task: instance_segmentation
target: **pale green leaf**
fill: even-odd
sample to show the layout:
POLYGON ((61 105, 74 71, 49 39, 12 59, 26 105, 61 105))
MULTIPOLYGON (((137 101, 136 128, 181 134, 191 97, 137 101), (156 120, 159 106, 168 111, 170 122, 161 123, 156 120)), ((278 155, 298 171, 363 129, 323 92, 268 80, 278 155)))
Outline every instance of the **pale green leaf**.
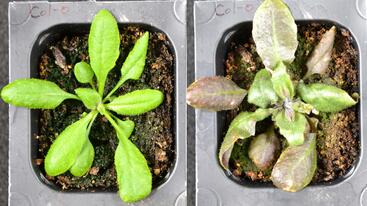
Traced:
POLYGON ((272 104, 277 102, 278 101, 278 97, 273 88, 273 85, 271 81, 271 74, 265 69, 261 69, 263 70, 258 71, 252 84, 249 90, 247 99, 249 103, 251 103, 263 108, 265 108, 272 104))
POLYGON ((158 90, 148 89, 142 90, 137 90, 123 95, 115 98, 110 103, 106 105, 106 108, 115 112, 121 115, 139 115, 154 109, 160 105, 163 101, 164 97, 162 92, 158 90))
POLYGON ((95 109, 102 100, 100 94, 99 96, 98 92, 93 89, 89 88, 78 88, 74 90, 78 96, 86 107, 89 109, 95 109))
POLYGON ((221 145, 219 153, 219 160, 224 169, 228 169, 228 165, 232 150, 235 143, 238 139, 244 139, 254 135, 255 133, 255 127, 257 122, 262 120, 269 116, 274 110, 268 109, 263 109, 259 108, 254 112, 242 112, 234 118, 230 125, 221 145))
POLYGON ((290 63, 294 60, 294 55, 298 45, 297 36, 297 27, 288 6, 281 0, 265 0, 256 11, 253 21, 253 26, 252 35, 256 45, 257 52, 262 59, 264 64, 268 68, 272 69, 281 61, 290 63))
POLYGON ((307 120, 303 114, 296 112, 294 114, 293 120, 286 116, 286 111, 281 111, 276 115, 275 119, 275 123, 279 128, 279 130, 280 134, 284 136, 287 140, 288 144, 292 146, 299 145, 303 144, 304 140, 304 132, 306 131, 306 127, 308 126, 307 120))
POLYGON ((319 111, 324 112, 338 112, 343 110, 356 104, 357 103, 348 93, 341 89, 334 86, 319 83, 315 83, 306 85, 301 82, 298 86, 297 91, 301 98, 306 102, 311 105, 319 111))
POLYGON ((79 99, 74 95, 66 92, 62 90, 59 86, 52 82, 44 80, 34 79, 18 79, 7 85, 2 89, 1 94, 1 98, 7 103, 11 104, 15 106, 24 107, 32 109, 53 109, 60 105, 63 100, 68 99, 79 99))
POLYGON ((273 84, 273 88, 277 95, 282 99, 287 99, 285 98, 292 99, 294 96, 294 87, 291 79, 288 73, 287 74, 286 66, 281 62, 280 62, 273 71, 271 80, 273 84))
POLYGON ((114 68, 117 58, 118 60, 119 55, 120 39, 118 26, 116 20, 110 12, 106 10, 100 10, 95 16, 92 22, 88 42, 88 48, 90 59, 90 63, 93 70, 96 76, 98 83, 98 92, 102 95, 104 91, 105 82, 108 74, 110 70, 114 68))

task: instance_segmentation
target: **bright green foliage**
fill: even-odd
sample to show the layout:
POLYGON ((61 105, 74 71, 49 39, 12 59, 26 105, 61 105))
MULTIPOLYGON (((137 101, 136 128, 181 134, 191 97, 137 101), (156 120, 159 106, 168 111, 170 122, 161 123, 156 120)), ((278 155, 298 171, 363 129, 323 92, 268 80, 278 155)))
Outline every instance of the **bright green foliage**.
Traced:
POLYGON ((82 62, 77 63, 74 67, 74 74, 77 80, 81 83, 92 83, 93 81, 94 73, 92 69, 88 63, 82 61, 82 62))
POLYGON ((125 94, 114 99, 113 101, 106 105, 106 108, 115 112, 122 115, 137 115, 145 113, 155 108, 160 105, 163 101, 164 97, 162 92, 158 90, 146 89, 142 90, 138 90, 125 94))
POLYGON ((81 100, 86 107, 91 110, 96 108, 98 104, 102 101, 101 97, 96 90, 89 88, 76 88, 75 91, 77 95, 81 100))
POLYGON ((34 79, 18 79, 7 85, 2 89, 1 94, 1 98, 6 102, 15 106, 28 108, 35 109, 53 109, 60 105, 63 100, 68 99, 78 99, 75 95, 68 93, 64 91, 58 86, 55 83, 44 80, 34 79))
POLYGON ((87 129, 88 125, 92 119, 94 114, 91 113, 76 122, 67 127, 56 139, 51 146, 46 156, 45 161, 45 167, 46 173, 50 176, 54 176, 59 175, 68 171, 75 162, 77 158, 82 151, 83 147, 87 140, 87 129))
POLYGON ((286 148, 282 153, 273 168, 271 176, 271 179, 274 185, 286 191, 293 192, 298 191, 302 189, 310 183, 313 177, 317 167, 316 137, 316 135, 311 133, 307 135, 305 143, 299 146, 291 147, 286 148))
POLYGON ((87 139, 84 145, 82 150, 79 155, 76 159, 75 162, 70 169, 70 173, 75 176, 80 177, 84 175, 88 172, 92 165, 94 158, 95 153, 94 150, 93 146, 89 140, 90 139, 87 139))
POLYGON ((117 22, 113 16, 109 11, 105 10, 100 10, 94 18, 92 23, 88 40, 88 48, 90 59, 90 63, 93 70, 96 76, 98 83, 98 91, 100 95, 103 95, 105 83, 109 71, 113 69, 117 60, 119 56, 120 38, 117 22))
POLYGON ((262 108, 266 108, 270 105, 275 103, 278 101, 278 97, 273 88, 273 85, 271 80, 271 76, 270 72, 265 69, 261 69, 256 75, 254 81, 251 86, 249 90, 247 100, 248 102, 256 105, 262 108))
POLYGON ((219 160, 221 164, 224 168, 228 169, 228 165, 230 156, 235 142, 239 139, 244 139, 254 135, 255 133, 256 122, 260 121, 268 117, 272 113, 272 109, 258 109, 254 112, 242 112, 238 115, 236 117, 231 123, 220 148, 219 155, 219 160))
POLYGON ((297 90, 299 94, 302 99, 309 104, 313 105, 318 111, 325 112, 338 112, 343 110, 356 104, 356 101, 352 98, 351 98, 347 92, 334 86, 317 83, 306 85, 301 82, 298 86, 297 90))
POLYGON ((124 81, 130 79, 134 80, 138 80, 140 77, 144 69, 147 50, 148 48, 149 33, 145 32, 143 36, 139 39, 136 42, 133 49, 131 51, 127 57, 121 69, 121 77, 124 81))
POLYGON ((50 176, 59 175, 69 170, 74 176, 82 176, 88 173, 94 159, 94 149, 88 137, 92 125, 98 114, 105 116, 115 129, 119 140, 115 155, 115 162, 120 198, 128 203, 140 200, 149 195, 152 189, 152 176, 145 157, 129 139, 135 125, 131 120, 121 121, 107 110, 111 110, 122 115, 138 115, 153 110, 163 102, 164 95, 161 91, 152 89, 137 90, 112 99, 108 98, 127 80, 138 80, 142 74, 145 64, 149 38, 148 32, 139 38, 123 64, 121 71, 121 77, 119 83, 104 97, 105 82, 109 71, 113 69, 120 54, 120 36, 116 20, 108 10, 101 10, 94 18, 92 23, 88 41, 90 65, 84 62, 80 62, 75 65, 74 74, 79 83, 89 83, 92 88, 75 88, 76 95, 65 92, 54 83, 49 81, 34 79, 26 79, 16 80, 3 88, 1 92, 1 97, 5 102, 15 105, 35 109, 53 109, 66 99, 72 99, 81 100, 86 108, 91 110, 89 114, 84 115, 81 119, 70 125, 58 136, 51 146, 45 158, 45 171, 50 176), (93 78, 95 74, 98 86, 98 92, 95 88, 93 78))
POLYGON ((270 69, 274 69, 280 61, 291 63, 294 58, 294 54, 298 46, 297 35, 297 27, 288 6, 281 0, 265 0, 256 11, 253 21, 253 26, 252 35, 256 45, 256 50, 262 59, 265 66, 270 69))
POLYGON ((142 199, 149 195, 152 189, 152 177, 147 163, 144 157, 137 147, 128 139, 134 127, 134 123, 131 121, 124 121, 118 120, 117 125, 121 128, 116 130, 119 140, 115 155, 115 164, 117 175, 117 180, 120 188, 119 193, 122 200, 126 202, 134 202, 142 199))

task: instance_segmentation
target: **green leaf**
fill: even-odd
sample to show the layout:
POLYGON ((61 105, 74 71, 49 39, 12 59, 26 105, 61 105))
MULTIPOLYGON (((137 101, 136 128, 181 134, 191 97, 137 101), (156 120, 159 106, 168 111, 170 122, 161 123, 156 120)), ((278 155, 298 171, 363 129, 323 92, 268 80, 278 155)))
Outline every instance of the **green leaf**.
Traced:
POLYGON ((292 109, 297 112, 305 114, 310 114, 311 112, 315 114, 318 114, 318 111, 314 109, 314 107, 312 105, 304 103, 300 101, 297 101, 292 104, 292 109))
POLYGON ((121 115, 139 115, 154 109, 160 105, 163 101, 164 97, 162 92, 158 90, 148 89, 138 90, 125 94, 114 99, 110 103, 106 105, 106 108, 115 112, 121 115))
POLYGON ((334 25, 330 30, 323 34, 322 38, 318 45, 316 46, 308 60, 306 64, 308 70, 305 76, 305 78, 306 78, 316 73, 320 74, 324 74, 326 71, 331 60, 332 50, 333 48, 336 31, 336 29, 334 25))
POLYGON ((123 121, 117 118, 116 117, 116 122, 120 129, 121 130, 119 138, 123 137, 124 139, 128 139, 131 135, 134 129, 135 125, 134 121, 128 120, 123 121))
POLYGON ((263 70, 258 71, 255 77, 254 81, 251 86, 248 93, 248 102, 256 105, 260 107, 265 108, 274 103, 278 101, 278 97, 273 88, 273 85, 271 81, 271 74, 265 69, 261 69, 263 70))
POLYGON ((317 164, 316 139, 316 134, 309 134, 306 139, 305 143, 299 146, 289 147, 284 150, 280 156, 277 162, 274 166, 272 171, 271 178, 272 181, 275 186, 286 191, 292 192, 296 192, 302 189, 308 185, 311 181, 313 177, 316 170, 317 164))
POLYGON ((84 175, 88 172, 91 167, 93 163, 95 153, 94 150, 93 146, 91 143, 89 139, 87 139, 84 145, 82 150, 74 163, 70 169, 70 171, 73 176, 80 177, 84 175))
POLYGON ((190 105, 195 108, 208 110, 213 111, 230 110, 236 108, 240 104, 247 93, 247 91, 239 87, 232 81, 224 77, 218 76, 213 77, 205 77, 198 80, 191 84, 187 89, 186 102, 190 105))
POLYGON ((79 83, 91 83, 93 79, 94 75, 94 73, 92 69, 88 63, 82 61, 82 62, 77 63, 74 67, 74 74, 79 83))
POLYGON ((129 53, 121 69, 121 78, 125 80, 129 79, 138 80, 140 77, 144 69, 147 51, 148 49, 149 33, 145 31, 144 35, 137 40, 133 48, 129 53))
POLYGON ((281 147, 279 139, 275 133, 273 128, 271 128, 265 133, 263 133, 254 137, 251 142, 249 148, 248 155, 249 157, 257 167, 263 171, 264 171, 270 168, 275 162, 278 154, 279 154, 281 147))
POLYGON ((242 112, 234 118, 234 119, 231 123, 222 143, 220 148, 219 155, 219 160, 223 168, 228 169, 228 165, 232 150, 235 143, 238 139, 244 139, 254 135, 255 131, 256 122, 260 121, 264 119, 270 115, 274 111, 270 109, 263 109, 259 108, 254 112, 242 112))
POLYGON ((110 70, 114 68, 117 58, 118 60, 119 55, 120 39, 118 26, 116 20, 110 12, 106 10, 100 10, 95 16, 92 22, 88 42, 90 61, 91 66, 96 76, 98 83, 98 91, 100 95, 103 95, 105 83, 108 74, 110 70))
POLYGON ((313 106, 319 111, 324 112, 338 112, 343 110, 356 104, 357 102, 351 97, 350 97, 348 93, 341 89, 334 86, 317 83, 310 84, 306 85, 301 82, 298 86, 297 90, 300 96, 304 101, 313 106))
POLYGON ((85 143, 88 138, 87 135, 87 127, 95 113, 91 113, 76 122, 67 127, 56 139, 51 146, 45 158, 45 169, 46 173, 50 176, 54 176, 59 175, 69 170, 73 165, 77 159, 82 150, 85 143))
POLYGON ((98 92, 93 89, 87 88, 79 88, 75 89, 75 91, 78 96, 86 107, 91 110, 96 109, 97 105, 102 101, 101 97, 98 93, 98 92))
POLYGON ((275 119, 275 123, 279 128, 279 132, 286 138, 289 145, 294 146, 303 144, 304 140, 304 133, 306 130, 307 124, 308 126, 307 120, 303 114, 296 112, 294 114, 294 118, 290 120, 286 115, 286 111, 281 111, 276 115, 275 119))
POLYGON ((275 69, 272 74, 272 76, 271 80, 273 84, 273 88, 277 95, 282 99, 287 99, 285 98, 292 99, 294 96, 294 87, 291 79, 288 73, 287 73, 285 65, 281 62, 280 62, 275 69))
POLYGON ((152 187, 152 176, 149 169, 146 159, 136 146, 127 138, 127 134, 131 133, 133 129, 131 121, 117 121, 120 129, 116 130, 119 139, 119 143, 116 150, 115 155, 115 165, 117 176, 117 180, 119 188, 119 195, 121 199, 125 202, 134 202, 143 199, 151 193, 152 187))
POLYGON ((55 83, 44 80, 34 79, 18 79, 7 85, 2 89, 1 94, 1 98, 6 102, 15 106, 24 107, 32 109, 53 109, 60 105, 63 100, 68 99, 79 99, 75 95, 68 93, 64 91, 57 85, 55 83))
POLYGON ((297 35, 297 27, 290 11, 286 4, 281 0, 265 0, 256 11, 253 21, 253 26, 252 35, 256 45, 257 52, 263 61, 265 67, 272 69, 280 62, 283 61, 289 63, 293 61, 295 52, 298 46, 297 35))

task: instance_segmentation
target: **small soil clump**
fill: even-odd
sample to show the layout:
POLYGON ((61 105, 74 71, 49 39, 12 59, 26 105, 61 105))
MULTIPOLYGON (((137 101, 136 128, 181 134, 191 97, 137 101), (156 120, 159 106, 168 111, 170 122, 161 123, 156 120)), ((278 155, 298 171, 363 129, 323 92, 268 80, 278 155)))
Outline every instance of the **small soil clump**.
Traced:
MULTIPOLYGON (((319 129, 317 137, 318 168, 312 183, 317 183, 331 181, 343 176, 353 167, 360 150, 359 135, 360 137, 359 124, 359 114, 358 105, 357 105, 335 114, 323 113, 315 117, 319 119, 319 129)), ((358 95, 359 92, 358 53, 352 42, 352 37, 349 31, 338 28, 332 53, 332 59, 327 72, 325 75, 313 75, 307 82, 319 82, 336 86, 345 90, 351 95, 358 95)), ((241 39, 241 42, 231 42, 229 46, 229 50, 225 64, 227 78, 231 79, 237 83, 242 88, 249 89, 257 71, 264 68, 260 58, 256 52, 256 47, 252 38, 247 39, 241 39)), ((295 54, 296 58, 292 64, 288 65, 288 71, 294 81, 299 81, 307 71, 306 62, 313 49, 318 44, 323 34, 333 25, 326 25, 318 23, 304 24, 298 26, 298 37, 299 45, 295 54)), ((259 171, 247 156, 247 150, 250 139, 237 141, 232 153, 230 164, 231 170, 233 175, 242 179, 250 179, 254 181, 269 181, 271 170, 267 171, 259 171)), ((226 129, 236 115, 241 111, 254 111, 256 107, 248 103, 245 99, 242 104, 236 109, 227 112, 226 129)), ((257 125, 256 132, 263 132, 272 122, 267 120, 257 125)), ((286 139, 282 138, 283 147, 286 139)))
MULTIPOLYGON (((153 187, 159 185, 168 174, 175 157, 175 143, 173 129, 174 123, 173 119, 174 93, 174 56, 171 50, 171 45, 166 35, 160 32, 150 32, 150 39, 145 68, 140 80, 127 82, 114 94, 118 96, 139 89, 151 88, 161 90, 165 96, 164 102, 157 108, 140 116, 118 116, 122 119, 129 119, 135 122, 135 129, 130 139, 140 150, 144 154, 153 175, 153 187)), ((101 190, 117 191, 117 185, 114 164, 114 153, 118 143, 114 130, 105 117, 99 115, 93 125, 89 137, 95 149, 95 158, 89 173, 82 177, 73 177, 69 172, 55 177, 50 177, 45 174, 43 160, 52 142, 66 127, 80 118, 81 114, 88 111, 81 102, 73 100, 67 100, 54 110, 40 110, 39 133, 35 135, 38 143, 37 158, 37 164, 47 179, 64 190, 86 190, 90 191, 101 190)), ((41 57, 39 65, 39 78, 54 82, 67 92, 74 93, 74 89, 81 87, 89 87, 89 84, 81 84, 77 82, 73 73, 74 65, 82 60, 89 63, 88 48, 88 34, 82 35, 65 35, 61 40, 51 43, 41 57)), ((143 35, 146 29, 136 26, 125 26, 120 29, 121 37, 120 56, 114 69, 110 72, 106 83, 105 94, 112 89, 120 78, 120 69, 129 52, 138 38, 143 35)))

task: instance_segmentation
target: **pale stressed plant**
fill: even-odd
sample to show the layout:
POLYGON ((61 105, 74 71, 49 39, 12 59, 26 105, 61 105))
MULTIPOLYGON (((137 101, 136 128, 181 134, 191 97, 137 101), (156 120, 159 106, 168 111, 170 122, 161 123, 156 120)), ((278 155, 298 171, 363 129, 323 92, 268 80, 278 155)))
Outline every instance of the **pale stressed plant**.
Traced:
POLYGON ((228 169, 232 150, 237 140, 241 139, 252 138, 248 151, 248 156, 261 171, 271 170, 271 179, 276 186, 284 190, 294 192, 302 189, 309 184, 316 170, 317 163, 316 146, 317 120, 309 115, 317 115, 321 112, 339 112, 358 103, 348 93, 337 87, 320 83, 313 83, 307 84, 305 80, 315 74, 324 75, 328 68, 331 57, 336 31, 334 26, 324 34, 319 44, 315 47, 306 64, 308 71, 301 81, 293 81, 287 71, 287 67, 295 58, 295 52, 298 46, 297 35, 297 26, 287 5, 281 0, 264 0, 255 13, 253 24, 252 36, 256 45, 256 50, 262 60, 265 67, 257 72, 248 92, 236 86, 234 82, 223 77, 205 77, 196 81, 187 88, 187 103, 195 108, 213 111, 229 110, 239 107, 247 93, 247 102, 259 107, 255 112, 242 111, 233 119, 224 138, 219 151, 219 161, 224 169, 228 169), (256 123, 270 117, 274 123, 266 133, 255 135, 256 123), (287 145, 278 158, 280 151, 280 143, 274 128, 287 140, 287 145))
POLYGON ((47 175, 56 176, 68 171, 75 176, 83 176, 89 171, 94 159, 94 149, 88 137, 93 123, 98 115, 103 115, 111 124, 115 130, 119 141, 114 158, 120 197, 124 202, 134 202, 142 199, 149 195, 152 189, 152 176, 146 160, 142 153, 129 139, 136 125, 130 120, 121 121, 114 113, 121 115, 139 115, 154 109, 162 103, 164 96, 162 91, 151 89, 138 90, 111 98, 124 82, 128 80, 138 80, 144 69, 148 47, 149 33, 145 32, 136 42, 133 48, 128 55, 121 68, 121 76, 119 81, 116 85, 108 94, 104 95, 105 86, 108 73, 116 66, 116 62, 120 54, 120 36, 117 22, 111 13, 106 10, 100 10, 93 19, 88 40, 88 49, 90 60, 90 65, 86 62, 80 62, 76 64, 73 71, 76 79, 81 83, 88 83, 91 87, 75 89, 75 94, 67 93, 54 83, 45 80, 33 79, 24 79, 16 80, 4 87, 1 92, 1 98, 6 102, 13 105, 33 109, 54 109, 67 99, 73 99, 82 101, 86 108, 91 111, 87 114, 83 114, 80 119, 64 129, 52 144, 45 158, 44 165, 47 175))

